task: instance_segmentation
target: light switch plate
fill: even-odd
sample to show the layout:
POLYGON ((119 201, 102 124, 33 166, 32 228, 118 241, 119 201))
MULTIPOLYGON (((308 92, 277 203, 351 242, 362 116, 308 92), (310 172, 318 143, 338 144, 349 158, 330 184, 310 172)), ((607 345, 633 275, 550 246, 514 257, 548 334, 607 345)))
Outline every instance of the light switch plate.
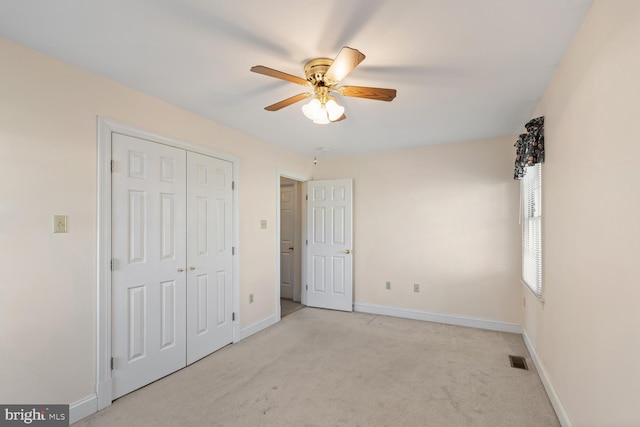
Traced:
POLYGON ((266 219, 262 219, 260 222, 261 229, 266 229, 267 227, 267 221, 266 219))
POLYGON ((56 233, 67 233, 67 216, 65 215, 54 215, 53 232, 56 233))

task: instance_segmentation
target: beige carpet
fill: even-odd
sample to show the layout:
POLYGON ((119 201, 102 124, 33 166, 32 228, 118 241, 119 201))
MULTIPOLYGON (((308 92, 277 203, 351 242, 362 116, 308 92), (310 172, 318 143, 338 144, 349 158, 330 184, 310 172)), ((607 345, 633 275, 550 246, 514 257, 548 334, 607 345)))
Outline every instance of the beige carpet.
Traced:
POLYGON ((305 306, 300 303, 294 301, 290 299, 281 298, 280 302, 281 306, 281 318, 286 316, 305 307, 305 306))
POLYGON ((228 346, 191 366, 115 401, 112 406, 79 422, 76 426, 487 426, 495 427, 558 426, 558 421, 535 370, 527 371, 510 368, 508 354, 525 355, 530 369, 534 369, 521 336, 382 316, 305 308, 288 316, 276 325, 233 345, 228 346))

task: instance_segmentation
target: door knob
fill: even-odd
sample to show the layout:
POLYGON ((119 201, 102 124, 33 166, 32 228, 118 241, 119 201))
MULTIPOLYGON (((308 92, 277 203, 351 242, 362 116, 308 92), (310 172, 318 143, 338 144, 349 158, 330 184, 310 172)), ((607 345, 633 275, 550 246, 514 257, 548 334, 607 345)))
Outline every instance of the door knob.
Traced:
POLYGON ((196 270, 196 267, 195 266, 191 266, 190 269, 192 271, 196 270))
POLYGON ((293 245, 292 247, 287 248, 290 250, 294 250, 294 249, 293 245))
POLYGON ((348 249, 347 249, 343 251, 345 254, 349 254, 352 252, 348 249))
POLYGON ((183 268, 178 268, 177 271, 181 273, 185 271, 185 269, 183 268))

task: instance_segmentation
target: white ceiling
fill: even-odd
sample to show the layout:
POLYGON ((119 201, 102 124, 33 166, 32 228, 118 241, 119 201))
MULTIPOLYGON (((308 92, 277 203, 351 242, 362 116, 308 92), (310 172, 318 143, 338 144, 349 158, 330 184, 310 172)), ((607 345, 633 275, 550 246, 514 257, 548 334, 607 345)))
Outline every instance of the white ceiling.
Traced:
POLYGON ((317 147, 329 147, 333 156, 519 134, 536 106, 593 0, 328 0, 317 2, 294 0, 119 0, 99 1, 77 0, 3 0, 0 4, 0 35, 274 144, 310 157, 317 147), (334 57, 344 45, 358 49, 367 56, 363 63, 342 81, 346 85, 374 86, 397 89, 397 98, 391 103, 363 99, 339 97, 338 102, 346 108, 347 121, 317 126, 303 116, 300 102, 277 112, 267 112, 262 108, 305 90, 301 86, 249 72, 251 65, 262 65, 304 78, 303 64, 312 57, 334 57))

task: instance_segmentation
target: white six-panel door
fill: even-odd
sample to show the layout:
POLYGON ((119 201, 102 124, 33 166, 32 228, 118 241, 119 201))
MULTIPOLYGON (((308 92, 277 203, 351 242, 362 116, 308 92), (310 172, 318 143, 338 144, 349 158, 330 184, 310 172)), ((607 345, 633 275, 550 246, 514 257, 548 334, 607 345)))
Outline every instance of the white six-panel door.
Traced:
POLYGON ((308 181, 307 186, 308 203, 307 208, 307 234, 308 238, 307 257, 307 305, 315 307, 349 311, 353 311, 352 256, 352 179, 347 179, 336 180, 308 181))
POLYGON ((187 285, 187 364, 191 363, 232 342, 232 302, 231 298, 232 286, 232 244, 231 225, 232 203, 232 166, 230 162, 191 152, 187 152, 187 159, 187 257, 189 267, 187 285))
POLYGON ((173 372, 232 342, 232 163, 226 161, 129 136, 112 134, 112 255, 114 264, 112 270, 112 313, 113 399, 121 396, 173 372))
POLYGON ((281 199, 280 202, 280 229, 281 233, 280 244, 280 270, 281 274, 280 295, 281 298, 293 299, 294 295, 295 273, 294 268, 295 256, 294 258, 295 244, 295 218, 296 196, 294 184, 288 185, 281 185, 280 192, 281 199))
POLYGON ((185 366, 186 288, 185 256, 186 252, 186 151, 127 136, 113 134, 112 146, 113 173, 112 178, 112 255, 114 265, 112 275, 112 355, 114 359, 113 382, 113 397, 116 398, 185 366))

